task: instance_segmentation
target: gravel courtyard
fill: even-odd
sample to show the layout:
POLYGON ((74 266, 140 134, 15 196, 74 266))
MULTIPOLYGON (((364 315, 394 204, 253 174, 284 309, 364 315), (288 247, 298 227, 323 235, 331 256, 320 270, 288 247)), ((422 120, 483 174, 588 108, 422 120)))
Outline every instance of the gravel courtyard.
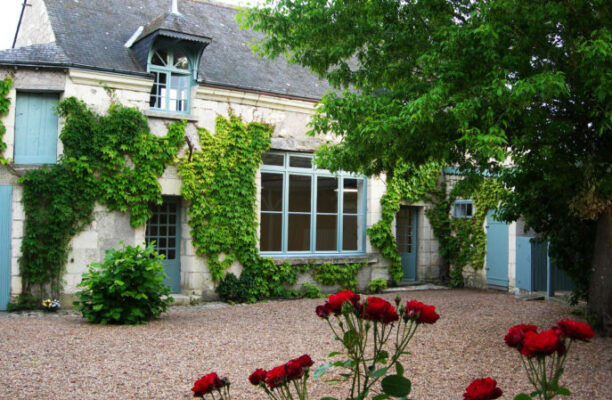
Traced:
MULTIPOLYGON (((315 315, 314 308, 324 300, 294 300, 235 306, 215 305, 173 308, 160 319, 143 326, 99 326, 88 324, 77 314, 16 316, 0 312, 0 399, 185 399, 193 397, 190 390, 194 381, 203 374, 214 371, 231 379, 233 400, 265 399, 265 395, 247 382, 247 376, 258 367, 268 369, 305 353, 310 354, 317 366, 325 361, 328 353, 339 350, 339 344, 333 340, 326 324, 315 315)), ((521 391, 531 391, 515 351, 504 344, 503 337, 510 326, 520 323, 530 323, 547 328, 560 319, 569 316, 569 308, 553 301, 522 301, 506 293, 469 290, 431 290, 399 293, 403 301, 414 299, 436 306, 441 318, 436 324, 420 328, 408 349, 413 354, 402 359, 407 375, 413 382, 412 400, 461 399, 464 388, 475 378, 490 376, 496 378, 504 393, 503 399, 510 399, 521 391)), ((572 349, 562 382, 573 392, 572 400, 612 400, 612 339, 596 338, 590 343, 580 344, 572 349)), ((310 378, 311 400, 330 395, 341 398, 346 392, 341 388, 310 378)), ((392 300, 397 294, 385 294, 385 298, 392 300)))

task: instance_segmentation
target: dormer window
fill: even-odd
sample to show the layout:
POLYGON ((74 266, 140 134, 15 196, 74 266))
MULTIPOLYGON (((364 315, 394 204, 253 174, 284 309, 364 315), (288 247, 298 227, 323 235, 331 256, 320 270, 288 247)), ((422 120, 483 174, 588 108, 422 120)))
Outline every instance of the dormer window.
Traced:
POLYGON ((155 46, 150 53, 148 65, 148 71, 154 74, 155 80, 151 91, 150 102, 150 108, 155 111, 182 113, 189 113, 190 109, 190 94, 194 79, 194 73, 196 61, 186 50, 179 48, 172 48, 169 46, 155 46))

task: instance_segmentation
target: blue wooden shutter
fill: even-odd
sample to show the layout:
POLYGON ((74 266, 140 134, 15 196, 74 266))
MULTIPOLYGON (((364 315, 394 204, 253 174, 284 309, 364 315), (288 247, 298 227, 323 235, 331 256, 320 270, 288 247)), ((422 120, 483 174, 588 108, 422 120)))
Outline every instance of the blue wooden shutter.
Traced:
POLYGON ((0 186, 0 310, 5 310, 10 299, 11 261, 11 226, 12 194, 12 186, 0 186))
POLYGON ((18 92, 16 103, 15 138, 15 149, 14 160, 16 164, 52 164, 57 162, 58 120, 56 109, 58 102, 58 95, 51 93, 28 93, 18 92))

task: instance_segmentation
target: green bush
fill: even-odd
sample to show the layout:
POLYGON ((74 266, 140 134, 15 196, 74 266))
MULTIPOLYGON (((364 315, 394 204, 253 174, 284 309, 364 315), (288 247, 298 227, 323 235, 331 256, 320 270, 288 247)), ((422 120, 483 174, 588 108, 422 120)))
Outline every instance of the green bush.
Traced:
POLYGON ((247 303, 245 302, 253 303, 257 301, 257 299, 253 294, 253 290, 255 286, 255 281, 251 275, 245 272, 243 272, 239 278, 231 273, 227 273, 215 290, 222 300, 229 303, 247 303))
POLYGON ((322 298, 326 296, 321 292, 321 291, 317 285, 312 284, 305 282, 307 283, 303 283, 302 287, 302 291, 301 293, 302 297, 307 298, 313 299, 316 298, 322 298))
POLYGON ((381 278, 377 278, 368 283, 369 288, 371 293, 380 293, 387 288, 388 284, 387 281, 381 278))
POLYGON ((79 300, 73 303, 89 322, 104 324, 141 324, 157 317, 166 311, 168 304, 174 300, 169 295, 172 289, 164 283, 165 275, 161 261, 164 257, 154 252, 154 246, 151 244, 145 248, 138 246, 124 246, 121 250, 107 249, 104 264, 94 263, 89 267, 89 272, 82 275, 82 282, 78 285, 84 289, 76 293, 79 300))

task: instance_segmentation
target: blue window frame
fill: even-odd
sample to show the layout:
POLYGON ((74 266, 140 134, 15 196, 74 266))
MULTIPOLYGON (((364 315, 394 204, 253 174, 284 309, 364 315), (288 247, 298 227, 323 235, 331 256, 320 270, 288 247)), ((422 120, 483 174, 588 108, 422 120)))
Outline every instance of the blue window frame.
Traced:
POLYGON ((472 200, 455 200, 453 207, 453 214, 454 218, 472 218, 474 210, 473 204, 472 200))
POLYGON ((149 54, 148 71, 154 74, 154 83, 151 91, 150 102, 150 106, 151 110, 166 112, 181 113, 189 114, 190 108, 190 102, 191 88, 194 82, 194 73, 196 62, 193 54, 177 45, 166 44, 162 42, 153 48, 149 54))
POLYGON ((260 252, 270 255, 356 255, 365 254, 365 228, 367 180, 363 177, 343 172, 333 174, 327 170, 317 168, 313 163, 313 154, 269 152, 262 155, 260 205, 260 252))

